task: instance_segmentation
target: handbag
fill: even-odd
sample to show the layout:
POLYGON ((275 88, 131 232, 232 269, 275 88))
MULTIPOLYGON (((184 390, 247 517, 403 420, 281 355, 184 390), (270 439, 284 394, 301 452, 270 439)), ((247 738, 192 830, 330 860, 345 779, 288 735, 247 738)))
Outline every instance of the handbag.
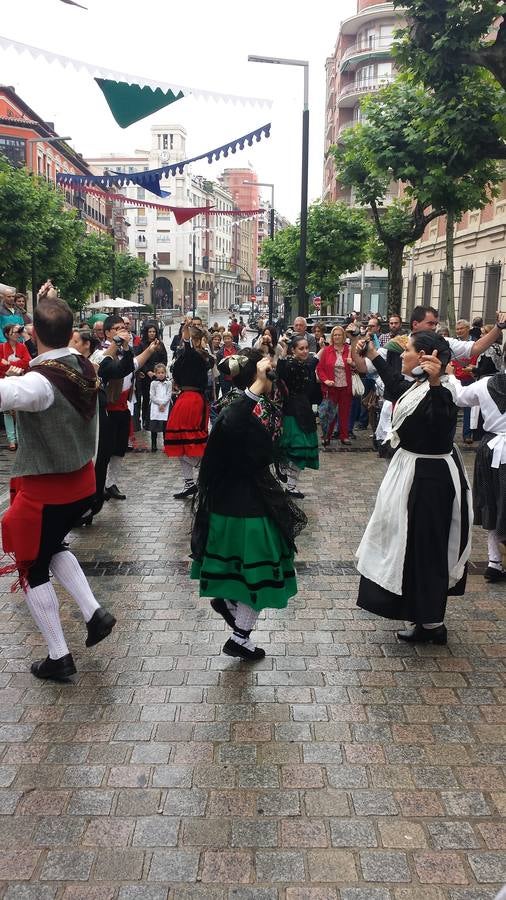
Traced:
POLYGON ((364 394, 364 385, 358 373, 359 372, 352 372, 352 395, 355 396, 362 397, 364 394))

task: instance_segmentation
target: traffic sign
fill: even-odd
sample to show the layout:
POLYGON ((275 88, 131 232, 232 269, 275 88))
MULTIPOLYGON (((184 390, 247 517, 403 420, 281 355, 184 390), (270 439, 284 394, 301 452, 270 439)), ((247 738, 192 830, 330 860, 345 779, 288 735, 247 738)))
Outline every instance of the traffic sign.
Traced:
POLYGON ((319 297, 314 297, 312 301, 313 305, 317 308, 320 308, 321 306, 321 297, 317 296, 319 297))
POLYGON ((256 286, 256 295, 263 295, 263 288, 260 284, 256 286))

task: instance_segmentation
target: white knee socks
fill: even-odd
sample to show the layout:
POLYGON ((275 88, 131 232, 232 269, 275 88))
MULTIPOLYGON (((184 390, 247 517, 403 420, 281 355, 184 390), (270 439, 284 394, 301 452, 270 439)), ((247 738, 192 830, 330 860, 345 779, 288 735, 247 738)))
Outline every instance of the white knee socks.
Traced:
POLYGON ((488 530, 488 567, 502 571, 502 564, 501 547, 496 530, 488 530))
POLYGON ((47 643, 50 658, 55 660, 67 655, 69 651, 65 639, 60 620, 58 599, 50 581, 33 588, 27 586, 25 590, 26 602, 33 619, 47 643))
POLYGON ((54 576, 77 603, 83 616, 85 622, 89 621, 99 606, 92 592, 85 576, 75 556, 69 550, 55 554, 51 559, 50 570, 54 576))
POLYGON ((300 469, 293 463, 291 461, 287 467, 287 488, 289 492, 296 489, 298 481, 300 474, 300 469))
POLYGON ((120 480, 122 464, 122 458, 117 456, 112 456, 110 459, 107 471, 106 481, 105 483, 107 488, 111 487, 114 484, 118 485, 119 480, 120 480))
POLYGON ((234 613, 235 619, 235 626, 233 631, 232 640, 251 651, 255 650, 255 645, 250 639, 250 632, 254 627, 259 616, 259 612, 242 603, 237 602, 234 613))
POLYGON ((196 457, 183 456, 179 459, 186 488, 194 485, 198 467, 199 466, 200 458, 196 457))

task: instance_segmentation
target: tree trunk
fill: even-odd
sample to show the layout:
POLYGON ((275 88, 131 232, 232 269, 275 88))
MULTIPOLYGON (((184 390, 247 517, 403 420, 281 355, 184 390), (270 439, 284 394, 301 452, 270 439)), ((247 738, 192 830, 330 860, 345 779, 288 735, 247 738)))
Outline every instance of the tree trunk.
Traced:
POLYGON ((401 315, 402 291, 402 272, 404 249, 405 245, 397 241, 388 244, 387 248, 388 256, 388 316, 395 314, 401 315))
POLYGON ((451 336, 455 335, 456 318, 455 295, 454 264, 454 234, 455 216, 453 212, 449 211, 446 218, 446 265, 448 312, 447 311, 449 328, 451 336))

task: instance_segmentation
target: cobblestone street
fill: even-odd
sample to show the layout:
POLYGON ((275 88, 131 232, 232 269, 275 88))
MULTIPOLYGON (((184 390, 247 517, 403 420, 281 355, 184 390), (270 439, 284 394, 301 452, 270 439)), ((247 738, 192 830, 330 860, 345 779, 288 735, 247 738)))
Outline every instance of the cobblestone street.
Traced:
MULTIPOLYGON (((352 561, 386 465, 361 442, 363 451, 321 454, 321 471, 304 475, 301 483, 310 524, 299 540, 299 593, 287 610, 261 616, 257 636, 268 657, 252 668, 221 655, 226 625, 197 594, 188 574, 190 507, 171 498, 180 481, 178 467, 160 454, 129 454, 122 483, 128 502, 109 502, 91 529, 72 533, 71 541, 98 598, 119 620, 113 635, 93 650, 84 649, 85 630, 76 607, 67 597, 62 604, 64 627, 79 671, 72 685, 39 684, 28 672, 29 662, 46 654, 20 594, 9 594, 10 579, 2 579, 0 642, 0 898, 12 900, 302 900, 489 900, 506 881, 506 781, 505 586, 486 586, 482 576, 486 561, 485 532, 476 531, 466 598, 448 601, 448 647, 399 645, 393 623, 370 616, 355 607, 358 578, 352 561)), ((471 468, 474 453, 465 454, 471 468)))

